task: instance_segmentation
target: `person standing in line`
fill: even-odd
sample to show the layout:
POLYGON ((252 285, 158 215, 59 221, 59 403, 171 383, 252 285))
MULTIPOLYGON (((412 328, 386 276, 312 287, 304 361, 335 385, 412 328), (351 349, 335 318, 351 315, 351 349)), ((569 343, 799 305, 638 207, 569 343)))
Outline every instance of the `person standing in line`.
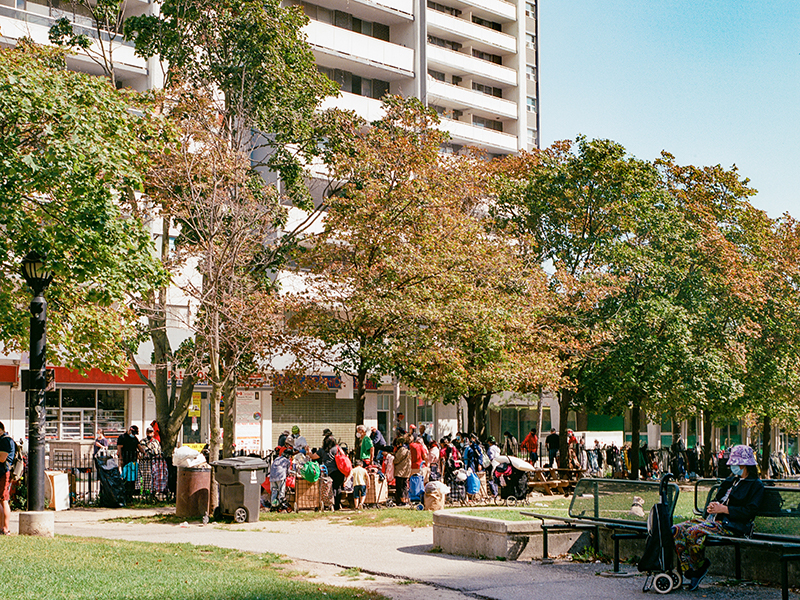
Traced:
POLYGON ((146 427, 146 437, 141 444, 143 454, 150 457, 155 457, 160 456, 162 451, 159 441, 155 437, 153 427, 146 427))
POLYGON ((558 454, 560 442, 560 438, 555 428, 552 428, 550 433, 547 437, 545 442, 548 452, 548 467, 552 468, 558 454))
POLYGON ((409 449, 405 445, 405 437, 401 436, 394 440, 394 459, 393 463, 395 479, 395 504, 398 506, 404 506, 406 502, 408 479, 411 474, 411 458, 409 449))
POLYGON ((104 435, 103 430, 98 430, 97 437, 93 445, 93 452, 92 457, 94 458, 102 450, 105 455, 109 447, 109 440, 104 435))
POLYGON ((10 531, 9 527, 11 518, 10 497, 10 487, 13 476, 12 469, 13 462, 15 457, 16 445, 13 439, 6 431, 4 424, 0 421, 0 535, 8 535, 10 531))
POLYGON ((519 446, 516 438, 512 435, 510 431, 505 431, 504 436, 505 440, 502 449, 502 454, 506 456, 517 456, 519 450, 519 446))
POLYGON ((374 460, 375 449, 371 439, 367 434, 365 425, 358 425, 356 429, 356 436, 359 440, 359 447, 356 458, 363 461, 366 464, 371 464, 374 460))
POLYGON ((138 460, 140 443, 138 437, 139 430, 137 425, 131 425, 128 431, 117 439, 118 457, 121 469, 128 463, 134 463, 138 460))
POLYGON ((411 475, 419 474, 423 463, 428 460, 428 453, 427 449, 419 436, 415 436, 409 444, 409 448, 411 459, 411 475))
POLYGON ((527 454, 526 458, 527 458, 531 465, 535 465, 538 459, 538 437, 535 429, 531 429, 522 442, 521 447, 527 454))
POLYGON ((356 460, 351 473, 353 478, 353 486, 354 508, 357 511, 363 508, 367 490, 369 489, 369 479, 367 470, 365 469, 361 460, 356 460))

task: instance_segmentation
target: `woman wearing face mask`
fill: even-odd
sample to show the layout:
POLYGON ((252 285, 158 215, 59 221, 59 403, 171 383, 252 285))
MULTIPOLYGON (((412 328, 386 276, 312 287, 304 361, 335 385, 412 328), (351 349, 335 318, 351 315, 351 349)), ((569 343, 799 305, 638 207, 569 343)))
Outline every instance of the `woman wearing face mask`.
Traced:
POLYGON ((736 536, 740 537, 747 533, 758 510, 763 494, 764 486, 758 475, 757 462, 752 448, 745 445, 737 445, 732 448, 727 464, 731 467, 732 475, 722 482, 718 490, 714 501, 708 504, 706 518, 701 521, 694 520, 681 523, 673 527, 676 548, 684 576, 690 580, 688 590, 695 590, 707 573, 711 562, 705 558, 705 537, 710 534, 736 536))

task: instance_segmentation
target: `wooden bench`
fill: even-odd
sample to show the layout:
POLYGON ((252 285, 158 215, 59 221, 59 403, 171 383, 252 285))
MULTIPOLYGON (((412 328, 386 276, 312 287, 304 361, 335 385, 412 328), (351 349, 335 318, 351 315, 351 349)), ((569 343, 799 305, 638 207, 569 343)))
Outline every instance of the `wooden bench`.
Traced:
MULTIPOLYGON (((777 480, 765 480, 765 492, 750 535, 743 537, 712 535, 707 536, 705 545, 716 546, 733 546, 735 555, 735 579, 741 579, 741 546, 771 549, 780 552, 782 599, 788 600, 788 563, 800 561, 800 483, 796 480, 787 481, 777 480)), ((707 506, 715 497, 722 480, 697 480, 695 487, 695 513, 703 517, 707 516, 707 506)))
MULTIPOLYGON (((594 551, 599 552, 599 528, 605 527, 613 530, 612 537, 614 541, 614 571, 619 573, 619 542, 623 539, 642 539, 647 537, 647 518, 652 506, 660 501, 660 482, 597 478, 584 478, 576 482, 567 517, 561 517, 540 513, 521 511, 522 515, 537 518, 542 521, 543 543, 543 561, 549 560, 548 551, 548 530, 594 530, 594 551)), ((668 483, 665 491, 671 517, 679 495, 679 487, 674 483, 668 483)))

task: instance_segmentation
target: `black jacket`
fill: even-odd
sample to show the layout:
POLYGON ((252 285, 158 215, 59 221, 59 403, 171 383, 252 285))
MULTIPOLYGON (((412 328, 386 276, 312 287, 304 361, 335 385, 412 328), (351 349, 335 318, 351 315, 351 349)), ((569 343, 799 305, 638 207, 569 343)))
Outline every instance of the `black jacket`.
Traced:
POLYGON ((729 477, 722 482, 717 492, 715 500, 720 503, 730 487, 734 486, 726 503, 729 513, 717 516, 719 522, 735 533, 741 535, 749 533, 751 525, 758 511, 764 492, 763 482, 754 474, 744 479, 733 476, 729 477))

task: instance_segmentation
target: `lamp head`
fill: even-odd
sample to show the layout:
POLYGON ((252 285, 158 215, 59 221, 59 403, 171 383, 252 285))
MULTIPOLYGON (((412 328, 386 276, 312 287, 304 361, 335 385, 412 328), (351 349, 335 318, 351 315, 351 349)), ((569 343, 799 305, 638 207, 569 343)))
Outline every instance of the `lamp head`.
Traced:
POLYGON ((22 274, 29 287, 37 294, 41 294, 44 290, 51 282, 53 278, 52 272, 46 267, 45 258, 35 251, 30 251, 22 261, 22 274))

